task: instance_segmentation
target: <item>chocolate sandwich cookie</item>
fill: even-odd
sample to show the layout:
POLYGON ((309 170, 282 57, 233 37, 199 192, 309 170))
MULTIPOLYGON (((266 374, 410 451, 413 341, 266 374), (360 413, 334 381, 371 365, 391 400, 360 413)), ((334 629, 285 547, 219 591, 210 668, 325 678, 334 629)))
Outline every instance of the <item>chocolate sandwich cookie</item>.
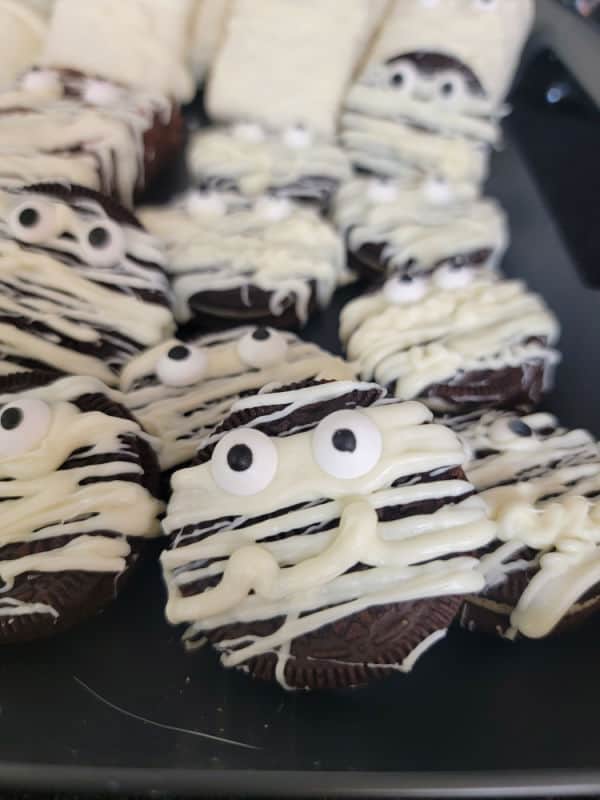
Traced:
POLYGON ((182 120, 177 106, 164 94, 131 88, 66 70, 38 69, 26 73, 17 87, 0 95, 0 186, 15 187, 45 181, 69 181, 115 197, 130 208, 136 194, 140 193, 177 152, 182 142, 182 120))
POLYGON ((175 301, 175 315, 178 322, 194 328, 213 328, 244 322, 290 328, 302 326, 312 313, 328 304, 337 285, 348 281, 343 245, 337 232, 313 209, 304 207, 285 198, 266 195, 250 200, 235 194, 193 191, 170 206, 141 210, 140 216, 147 228, 164 242, 166 253, 166 268, 170 274, 175 301))
POLYGON ((94 376, 111 385, 117 384, 120 367, 138 352, 169 337, 174 329, 167 278, 163 270, 163 253, 157 240, 146 232, 135 217, 117 203, 90 190, 65 184, 44 184, 13 191, 0 191, 0 339, 1 374, 30 368, 94 376))
POLYGON ((499 119, 504 112, 502 105, 533 18, 533 3, 528 0, 452 0, 432 3, 427 0, 397 0, 373 45, 362 72, 346 97, 341 120, 341 140, 355 166, 379 175, 432 174, 451 180, 461 180, 479 183, 486 175, 489 150, 500 141, 499 119))
POLYGON ((68 377, 46 385, 47 377, 30 373, 0 379, 0 502, 2 521, 0 528, 0 644, 33 640, 63 631, 98 612, 113 600, 135 563, 146 540, 159 535, 162 504, 157 500, 158 470, 154 453, 141 429, 126 410, 115 402, 107 388, 94 378, 68 377))
POLYGON ((343 308, 340 319, 340 334, 347 356, 357 362, 362 378, 379 382, 400 400, 420 399, 435 410, 466 410, 484 406, 505 407, 537 404, 553 382, 554 367, 561 358, 553 347, 559 336, 558 321, 539 296, 531 292, 519 281, 502 279, 488 271, 450 262, 427 275, 395 274, 380 289, 351 301, 343 308))
POLYGON ((183 640, 189 649, 208 639, 220 654, 222 663, 264 679, 275 679, 285 688, 330 688, 356 686, 394 671, 408 672, 421 654, 441 639, 460 606, 462 596, 484 585, 473 552, 490 542, 495 530, 462 470, 464 452, 456 436, 442 426, 431 424, 431 414, 422 404, 390 402, 381 386, 353 381, 308 383, 240 400, 198 454, 198 464, 173 475, 173 493, 164 524, 171 546, 161 557, 168 590, 167 619, 188 626, 183 640))
POLYGON ((235 191, 249 198, 269 194, 312 203, 325 212, 339 184, 350 177, 350 165, 346 155, 335 143, 319 138, 301 126, 291 127, 282 131, 271 131, 253 123, 241 123, 236 125, 199 131, 190 140, 187 159, 193 182, 201 190, 235 191))
POLYGON ((354 367, 311 343, 304 342, 294 335, 263 327, 245 326, 214 334, 209 334, 186 341, 171 339, 134 358, 122 371, 120 385, 125 403, 148 432, 158 437, 161 443, 160 466, 167 474, 190 463, 199 445, 227 415, 232 404, 241 397, 250 396, 275 383, 286 384, 313 379, 353 379, 356 375, 354 367))
POLYGON ((496 634, 511 639, 521 636, 539 638, 569 630, 600 609, 600 447, 588 431, 562 428, 555 417, 547 413, 523 414, 492 411, 445 419, 464 442, 471 456, 465 468, 469 478, 478 490, 498 528, 498 540, 480 561, 487 585, 482 592, 467 599, 460 616, 460 623, 470 630, 496 634))
POLYGON ((445 265, 494 268, 499 263, 508 243, 508 232, 504 213, 494 200, 479 198, 472 184, 452 184, 436 179, 401 180, 372 178, 355 178, 342 186, 336 197, 334 209, 334 223, 343 233, 347 243, 349 263, 361 276, 374 280, 382 279, 391 272, 400 271, 413 275, 432 272, 445 265))

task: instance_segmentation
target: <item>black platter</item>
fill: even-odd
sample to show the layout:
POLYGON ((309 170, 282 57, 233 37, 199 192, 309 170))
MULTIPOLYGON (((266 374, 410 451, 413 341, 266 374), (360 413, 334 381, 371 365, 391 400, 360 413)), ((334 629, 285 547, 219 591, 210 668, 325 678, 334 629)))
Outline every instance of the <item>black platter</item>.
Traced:
MULTIPOLYGON (((321 694, 291 694, 221 668, 209 650, 185 656, 174 631, 163 620, 164 592, 155 561, 151 558, 113 608, 80 629, 51 641, 2 650, 0 661, 0 788, 152 793, 366 796, 593 794, 600 791, 600 751, 597 719, 600 700, 600 619, 566 639, 512 645, 455 631, 423 657, 412 675, 393 677, 362 691, 321 694)), ((495 158, 490 188, 509 211, 513 239, 504 270, 540 291, 561 318, 563 362, 558 371, 557 388, 544 405, 570 426, 586 426, 600 437, 600 363, 594 350, 600 340, 600 307, 597 294, 564 247, 556 221, 565 226, 586 202, 585 189, 549 210, 531 168, 538 170, 542 179, 550 167, 530 156, 535 147, 527 137, 533 115, 551 136, 553 112, 518 107, 509 128, 507 149, 495 158)), ((337 350, 337 316, 340 307, 357 289, 342 290, 333 306, 310 324, 306 336, 337 350)), ((585 158, 563 124, 560 144, 565 160, 585 158)))

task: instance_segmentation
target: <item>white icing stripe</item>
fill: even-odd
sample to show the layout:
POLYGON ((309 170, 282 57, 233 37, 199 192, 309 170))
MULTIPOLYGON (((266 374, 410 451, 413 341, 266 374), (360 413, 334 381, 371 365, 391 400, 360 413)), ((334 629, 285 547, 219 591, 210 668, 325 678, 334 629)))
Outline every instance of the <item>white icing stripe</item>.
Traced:
POLYGON ((166 122, 170 118, 172 107, 167 98, 159 94, 115 88, 111 102, 95 105, 82 99, 89 81, 85 78, 67 77, 50 70, 47 85, 37 90, 17 89, 0 95, 0 185, 16 187, 51 180, 67 180, 119 197, 124 204, 131 206, 135 190, 144 186, 144 135, 152 126, 157 115, 166 122), (74 96, 64 96, 66 87, 74 96))
MULTIPOLYGON (((193 315, 189 302, 194 295, 205 292, 215 293, 236 290, 243 297, 254 287, 271 294, 265 305, 273 316, 278 316, 293 303, 300 322, 306 322, 314 282, 318 304, 322 307, 327 305, 336 286, 348 280, 342 244, 334 230, 313 210, 293 205, 285 200, 261 198, 253 205, 239 208, 239 200, 223 198, 223 214, 214 213, 213 208, 187 202, 187 209, 183 202, 171 208, 142 210, 140 217, 148 229, 163 239, 166 248, 167 268, 171 275, 176 304, 175 313, 179 322, 188 322, 193 315)), ((249 311, 254 307, 247 301, 249 311)))
MULTIPOLYGON (((173 538, 173 548, 161 556, 168 589, 167 618, 172 622, 189 622, 186 640, 194 640, 201 632, 237 622, 263 621, 284 615, 287 619, 273 636, 251 637, 219 644, 225 665, 239 665, 252 656, 274 651, 279 662, 277 673, 282 678, 293 640, 330 622, 375 605, 463 592, 484 584, 475 559, 461 555, 486 545, 494 535, 494 525, 486 520, 484 504, 469 495, 472 486, 465 481, 442 478, 446 471, 462 462, 465 455, 456 437, 443 427, 428 424, 432 414, 420 404, 385 402, 344 415, 360 454, 364 446, 356 423, 366 419, 381 432, 381 450, 377 463, 365 474, 350 478, 335 478, 328 460, 314 461, 315 436, 322 430, 288 430, 282 437, 269 439, 276 450, 276 471, 267 487, 238 496, 220 488, 220 472, 213 461, 174 474, 173 493, 163 527, 173 538), (377 511, 433 501, 440 505, 432 514, 398 514, 399 518, 378 523, 377 511), (213 588, 189 593, 189 586, 209 578, 213 588), (431 477, 423 484, 415 477, 425 473, 431 477), (358 571, 351 569, 358 563, 367 567, 358 571)), ((250 424, 262 425, 353 392, 368 392, 375 386, 356 382, 332 382, 304 388, 245 398, 236 403, 233 410, 278 406, 278 411, 260 413, 250 424)), ((230 441, 251 441, 242 427, 230 441)), ((223 445, 228 439, 217 433, 212 439, 223 445)), ((260 461, 260 447, 253 454, 260 461)))
POLYGON ((485 264, 493 267, 499 263, 508 242, 508 233, 503 212, 493 200, 481 200, 473 197, 473 190, 468 184, 452 185, 435 184, 427 181, 401 181, 381 183, 375 180, 354 179, 343 186, 337 196, 334 211, 334 221, 347 235, 350 250, 355 251, 367 244, 384 244, 382 259, 390 270, 411 264, 411 273, 422 270, 428 271, 447 258, 489 249, 490 255, 485 264), (432 192, 445 193, 447 202, 437 202, 432 192), (389 195, 383 200, 379 197, 385 192, 389 195))
POLYGON ((340 333, 349 357, 358 361, 363 377, 376 380, 385 385, 394 383, 396 396, 402 399, 416 398, 432 384, 448 382, 463 373, 475 370, 495 370, 510 366, 518 366, 538 360, 545 364, 555 364, 559 355, 548 346, 526 341, 532 338, 545 338, 550 346, 556 342, 559 332, 558 322, 538 296, 528 292, 520 282, 500 280, 482 274, 466 286, 451 291, 433 286, 422 300, 401 307, 387 299, 383 290, 348 303, 341 313, 340 333))
POLYGON ((135 414, 144 428, 161 439, 160 461, 162 469, 170 469, 190 460, 204 439, 225 416, 234 402, 243 394, 259 392, 266 384, 291 384, 309 379, 351 379, 355 374, 354 367, 322 350, 315 345, 303 342, 291 333, 280 334, 288 344, 280 359, 272 364, 257 368, 245 363, 240 354, 240 343, 256 329, 249 327, 241 327, 222 333, 198 337, 190 343, 196 348, 201 348, 206 355, 206 366, 198 380, 179 386, 168 386, 161 382, 156 373, 157 365, 173 347, 182 344, 176 340, 170 340, 138 356, 127 364, 121 375, 121 388, 124 392, 123 401, 135 414))
POLYGON ((481 563, 487 579, 492 585, 505 579, 507 574, 525 565, 518 558, 519 550, 528 547, 538 551, 537 569, 512 614, 511 622, 515 629, 527 636, 537 638, 549 634, 581 597, 600 580, 600 447, 587 431, 562 429, 554 416, 544 413, 521 416, 504 412, 488 412, 450 420, 472 454, 467 471, 498 525, 498 536, 504 543, 481 563))
POLYGON ((24 616, 34 614, 47 614, 55 618, 59 616, 58 612, 50 605, 42 603, 28 603, 11 598, 4 598, 0 597, 0 617, 13 617, 24 616))
POLYGON ((283 134, 270 134, 260 130, 258 140, 237 133, 235 129, 225 128, 198 132, 192 137, 188 151, 188 165, 194 179, 200 182, 231 182, 243 195, 254 196, 269 192, 275 192, 296 196, 305 196, 316 200, 328 198, 338 183, 350 177, 350 166, 344 151, 332 144, 315 140, 300 148, 288 145, 283 134))

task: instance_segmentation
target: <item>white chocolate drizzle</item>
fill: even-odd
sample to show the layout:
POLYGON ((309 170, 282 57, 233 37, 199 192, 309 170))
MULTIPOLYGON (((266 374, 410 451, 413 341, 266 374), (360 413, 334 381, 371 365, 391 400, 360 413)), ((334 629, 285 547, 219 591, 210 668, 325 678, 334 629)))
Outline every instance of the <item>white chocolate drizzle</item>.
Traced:
MULTIPOLYGON (((282 682, 294 639, 372 606, 466 592, 483 581, 475 558, 465 555, 492 540, 495 532, 479 499, 470 495, 471 487, 465 480, 443 479, 443 472, 462 463, 465 455, 458 440, 448 429, 430 423, 431 413, 419 403, 400 404, 384 400, 352 412, 380 429, 382 446, 379 461, 366 474, 350 479, 337 478, 316 463, 313 456, 313 426, 306 424, 271 440, 277 451, 277 472, 267 487, 253 495, 238 496, 220 488, 212 461, 180 471, 173 477, 173 492, 163 530, 172 536, 172 548, 161 557, 168 590, 167 618, 174 623, 188 622, 188 643, 221 626, 284 617, 282 625, 270 635, 222 641, 217 645, 226 666, 242 666, 251 657, 272 652, 278 657, 277 677, 282 682), (377 511, 440 498, 446 500, 434 513, 411 515, 379 523, 377 511), (184 593, 193 583, 218 577, 214 588, 184 593), (419 483, 418 474, 439 472, 440 477, 419 483), (362 563, 366 569, 351 570, 362 563)), ((349 381, 329 383, 242 399, 232 407, 234 412, 261 406, 272 407, 249 423, 254 427, 355 391, 383 391, 374 385, 349 381)), ((243 439, 244 427, 236 430, 243 439)))

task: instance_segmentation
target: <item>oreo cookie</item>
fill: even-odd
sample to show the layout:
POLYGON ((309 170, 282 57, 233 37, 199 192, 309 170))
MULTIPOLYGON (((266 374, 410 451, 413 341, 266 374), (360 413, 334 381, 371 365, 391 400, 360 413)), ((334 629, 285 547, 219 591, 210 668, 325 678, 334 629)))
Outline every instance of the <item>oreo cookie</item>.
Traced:
POLYGON ((546 413, 522 414, 490 411, 443 420, 454 429, 469 450, 470 459, 465 469, 498 526, 498 540, 480 560, 487 584, 482 592, 467 599, 461 611, 460 624, 469 630, 494 634, 510 639, 519 637, 540 638, 570 630, 600 609, 600 447, 588 431, 562 428, 555 417, 546 413))
POLYGON ((499 263, 508 243, 508 232, 504 213, 494 200, 478 198, 473 184, 452 185, 439 179, 397 180, 355 178, 342 186, 336 197, 334 208, 334 222, 347 241, 349 264, 363 277, 372 280, 381 280, 397 270, 412 275, 432 272, 446 265, 479 268, 495 268, 499 263))
POLYGON ((70 377, 47 383, 48 376, 29 373, 0 379, 0 505, 2 520, 0 539, 0 644, 6 644, 42 638, 67 629, 98 612, 113 600, 138 558, 147 539, 159 536, 162 505, 158 499, 158 468, 152 447, 139 425, 100 382, 92 378, 70 377))
POLYGON ((174 331, 174 322, 170 308, 170 291, 164 269, 164 257, 158 240, 145 231, 133 214, 115 202, 91 190, 65 184, 40 184, 18 190, 0 192, 0 352, 4 373, 29 369, 95 376, 108 384, 116 384, 121 366, 138 352, 161 341, 174 331))
POLYGON ((301 126, 293 126, 281 131, 269 130, 255 123, 240 123, 229 127, 219 127, 195 133, 190 140, 187 159, 193 182, 200 190, 234 191, 251 198, 266 194, 298 200, 314 205, 322 211, 326 211, 333 195, 342 181, 349 179, 351 172, 349 161, 343 150, 329 140, 320 138, 301 126))
POLYGON ((301 384, 239 400, 226 420, 206 441, 195 466, 176 473, 164 527, 171 544, 161 558, 168 590, 167 619, 187 626, 183 641, 190 649, 207 639, 220 654, 223 665, 242 669, 256 677, 278 681, 283 687, 311 689, 356 686, 394 671, 409 672, 419 656, 441 638, 461 605, 461 596, 484 584, 472 553, 492 540, 495 530, 462 470, 464 452, 457 438, 446 428, 431 423, 431 413, 419 403, 399 403, 389 400, 381 386, 353 381, 326 381, 301 384))
POLYGON ((146 227, 165 243, 167 268, 170 273, 175 300, 175 315, 179 323, 195 328, 212 329, 243 322, 295 329, 305 324, 311 314, 328 304, 337 285, 348 281, 342 242, 333 228, 312 209, 300 206, 285 198, 266 195, 249 200, 232 193, 200 192, 193 191, 170 206, 143 210, 139 213, 146 227))
POLYGON ((426 275, 399 272, 390 277, 380 289, 351 301, 341 310, 340 335, 348 358, 357 362, 363 379, 378 381, 400 400, 419 398, 435 410, 466 410, 481 407, 513 407, 537 404, 543 394, 552 384, 554 367, 561 357, 553 348, 559 336, 559 323, 539 296, 528 291, 520 281, 502 279, 488 271, 450 261, 426 275))
POLYGON ((311 379, 353 379, 356 374, 352 366, 311 343, 304 342, 293 334, 262 327, 243 326, 219 333, 208 334, 185 341, 171 339, 137 356, 122 371, 120 387, 123 392, 123 401, 145 428, 160 440, 160 466, 167 474, 190 463, 201 443, 227 415, 232 404, 240 398, 257 394, 267 385, 294 383, 311 379))
POLYGON ((25 74, 18 87, 0 96, 0 186, 13 188, 28 184, 56 180, 82 185, 116 198, 130 208, 135 198, 179 151, 183 140, 183 122, 177 105, 160 93, 130 88, 69 70, 35 69, 25 74))

